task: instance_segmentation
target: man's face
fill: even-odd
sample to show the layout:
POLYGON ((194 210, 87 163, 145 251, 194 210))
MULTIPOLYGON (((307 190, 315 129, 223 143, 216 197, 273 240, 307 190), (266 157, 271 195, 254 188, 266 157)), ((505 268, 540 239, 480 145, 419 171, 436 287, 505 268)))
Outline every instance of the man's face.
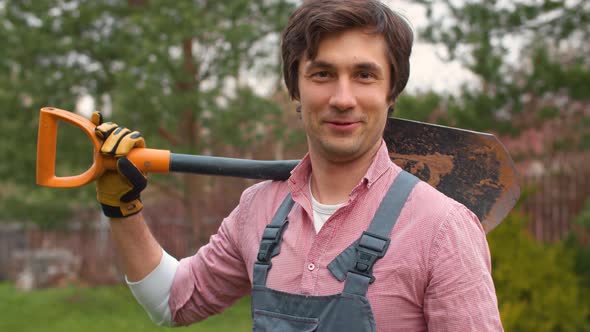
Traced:
POLYGON ((387 117, 387 110, 390 104, 387 97, 390 89, 390 70, 386 54, 386 43, 382 35, 369 34, 360 29, 352 29, 339 33, 326 35, 320 42, 316 58, 312 61, 305 57, 300 61, 298 85, 300 96, 302 118, 307 136, 310 153, 327 161, 336 163, 349 162, 376 152, 380 144, 387 117))

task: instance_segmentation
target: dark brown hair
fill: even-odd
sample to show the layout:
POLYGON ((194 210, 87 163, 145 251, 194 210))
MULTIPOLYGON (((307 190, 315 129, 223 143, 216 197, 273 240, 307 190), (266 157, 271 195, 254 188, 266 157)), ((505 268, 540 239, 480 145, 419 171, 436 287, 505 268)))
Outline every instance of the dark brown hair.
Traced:
POLYGON ((406 86, 408 80, 410 67, 409 62, 413 40, 413 33, 407 21, 378 0, 306 0, 291 16, 287 26, 283 32, 281 47, 284 79, 291 98, 299 100, 298 79, 299 62, 304 55, 309 59, 315 59, 321 39, 325 34, 340 32, 354 28, 367 28, 369 33, 379 34, 383 35, 386 42, 391 73, 390 92, 387 99, 393 102, 406 86))

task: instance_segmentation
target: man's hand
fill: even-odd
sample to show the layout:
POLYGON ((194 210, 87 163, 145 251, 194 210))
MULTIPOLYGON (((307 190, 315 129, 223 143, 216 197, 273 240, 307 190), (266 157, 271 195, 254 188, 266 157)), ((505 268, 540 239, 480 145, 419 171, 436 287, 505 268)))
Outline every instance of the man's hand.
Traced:
POLYGON ((114 218, 123 218, 136 214, 142 210, 143 206, 140 197, 140 193, 147 185, 147 178, 134 164, 125 157, 133 148, 140 147, 145 147, 145 142, 142 136, 139 132, 130 130, 111 122, 103 123, 102 113, 94 111, 91 120, 96 126, 95 131, 96 136, 103 140, 100 153, 117 158, 117 170, 108 170, 96 180, 97 199, 101 204, 103 212, 107 217, 114 218))

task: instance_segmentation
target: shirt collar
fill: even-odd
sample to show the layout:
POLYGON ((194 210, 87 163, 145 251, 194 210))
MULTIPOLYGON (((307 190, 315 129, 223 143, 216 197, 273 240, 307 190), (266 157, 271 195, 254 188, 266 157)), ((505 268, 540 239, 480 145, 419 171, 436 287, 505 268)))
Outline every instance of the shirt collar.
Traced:
POLYGON ((288 184, 290 189, 293 194, 304 189, 308 185, 309 179, 311 172, 311 162, 310 157, 308 152, 295 168, 291 171, 291 175, 288 180, 288 184))
MULTIPOLYGON (((365 183, 368 188, 380 178, 389 170, 392 170, 396 176, 401 169, 391 161, 386 143, 382 140, 379 149, 365 175, 357 187, 365 183)), ((291 172, 291 175, 288 181, 292 194, 308 187, 307 186, 311 172, 311 161, 310 161, 309 152, 291 172)))
POLYGON ((384 140, 382 139, 380 148, 376 154, 374 159, 368 170, 364 177, 368 187, 369 187, 385 174, 388 170, 392 170, 396 176, 401 170, 398 166, 393 163, 390 158, 387 146, 384 140))

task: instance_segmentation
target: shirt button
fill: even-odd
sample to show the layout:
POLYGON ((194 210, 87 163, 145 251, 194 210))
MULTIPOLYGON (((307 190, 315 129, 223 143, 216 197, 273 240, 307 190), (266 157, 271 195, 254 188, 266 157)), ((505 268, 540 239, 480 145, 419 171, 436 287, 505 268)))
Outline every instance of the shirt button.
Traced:
POLYGON ((309 271, 313 271, 315 269, 315 265, 313 263, 309 263, 307 267, 309 271))

